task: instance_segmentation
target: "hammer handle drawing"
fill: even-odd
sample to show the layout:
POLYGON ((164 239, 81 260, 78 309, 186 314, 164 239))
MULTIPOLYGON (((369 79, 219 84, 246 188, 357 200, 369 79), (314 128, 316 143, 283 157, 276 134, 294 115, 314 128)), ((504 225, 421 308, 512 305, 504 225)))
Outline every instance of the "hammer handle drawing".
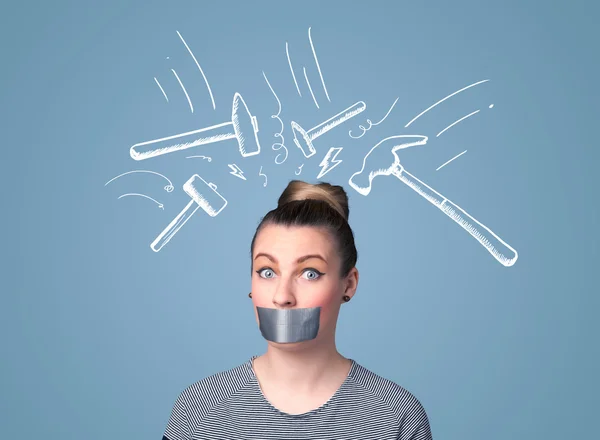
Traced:
POLYGON ((194 200, 190 200, 185 207, 154 240, 151 245, 152 250, 158 252, 179 230, 194 214, 200 207, 194 200))
POLYGON ((401 165, 392 170, 392 174, 424 198, 437 207, 449 217, 461 226, 483 246, 501 263, 506 266, 512 266, 516 261, 518 257, 517 251, 505 242, 492 231, 457 205, 436 191, 407 171, 401 165))
POLYGON ((170 222, 151 244, 152 251, 157 252, 168 243, 171 239, 195 213, 201 207, 210 217, 216 217, 227 205, 227 200, 217 192, 217 185, 207 182, 197 174, 193 174, 183 186, 184 191, 191 199, 175 218, 170 222))
POLYGON ((225 140, 236 138, 234 131, 232 122, 228 122, 201 129, 175 135, 150 141, 140 143, 133 145, 130 149, 130 154, 133 159, 138 160, 146 159, 191 148, 198 146, 225 140))

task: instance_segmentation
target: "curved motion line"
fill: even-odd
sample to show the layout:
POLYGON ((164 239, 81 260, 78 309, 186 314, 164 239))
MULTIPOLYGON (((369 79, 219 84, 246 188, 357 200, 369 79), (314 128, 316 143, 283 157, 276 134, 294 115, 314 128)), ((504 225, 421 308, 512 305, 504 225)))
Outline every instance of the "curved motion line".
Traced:
POLYGON ((301 92, 298 85, 294 71, 292 65, 289 53, 289 49, 287 41, 286 44, 286 53, 288 62, 293 79, 296 86, 297 91, 300 97, 302 97, 301 92))
POLYGON ((487 79, 485 80, 479 81, 470 85, 467 86, 451 94, 440 100, 423 111, 415 117, 405 125, 405 128, 409 126, 416 120, 421 116, 439 104, 443 102, 451 97, 468 89, 475 86, 490 81, 487 79))
POLYGON ((194 61, 202 75, 205 83, 207 87, 212 102, 213 108, 214 109, 216 108, 215 101, 210 86, 206 77, 199 63, 193 53, 180 33, 177 30, 177 33, 180 38, 188 51, 192 57, 194 61))
POLYGON ((308 31, 308 35, 310 44, 315 61, 320 77, 324 90, 326 96, 329 102, 331 102, 323 77, 317 57, 315 49, 313 43, 311 35, 311 27, 309 27, 308 31))
POLYGON ((209 162, 213 161, 212 160, 212 158, 207 156, 201 155, 191 155, 193 156, 188 156, 185 158, 201 158, 207 160, 209 162))
POLYGON ((267 84, 274 96, 278 104, 278 110, 277 114, 271 116, 271 118, 276 119, 281 123, 281 129, 279 133, 275 133, 273 137, 279 137, 282 141, 272 144, 272 148, 275 152, 283 148, 285 152, 285 156, 282 162, 278 162, 278 158, 280 157, 282 153, 278 154, 275 159, 275 163, 279 165, 286 161, 288 156, 288 150, 284 143, 284 138, 282 134, 284 130, 284 125, 282 120, 279 116, 282 108, 281 103, 278 97, 267 78, 263 70, 263 76, 267 84))
POLYGON ((157 172, 145 170, 134 170, 132 171, 126 172, 119 175, 106 182, 104 186, 108 185, 108 184, 117 179, 125 175, 133 173, 149 173, 154 174, 160 176, 166 180, 169 184, 164 187, 165 191, 170 192, 172 192, 174 189, 172 182, 165 176, 157 172))
POLYGON ((313 100, 315 104, 318 109, 320 108, 312 89, 311 85, 307 76, 306 68, 304 67, 303 66, 303 71, 306 82, 310 92, 313 100))
POLYGON ((193 105, 185 87, 182 82, 178 75, 174 69, 171 69, 173 73, 180 85, 185 95, 187 100, 190 107, 191 112, 193 113, 194 111, 193 105))
POLYGON ((466 119, 478 113, 480 111, 479 109, 463 117, 452 123, 448 126, 439 132, 436 136, 437 137, 438 137, 446 131, 457 124, 466 119))
POLYGON ((259 176, 263 176, 265 178, 265 182, 263 183, 263 187, 266 187, 268 182, 268 179, 266 174, 262 173, 262 167, 261 165, 259 172, 259 176))
POLYGON ((440 170, 442 168, 456 159, 467 152, 467 150, 465 150, 461 153, 460 153, 449 160, 437 168, 436 171, 440 170))
POLYGON ((151 197, 148 196, 143 194, 135 193, 126 193, 128 194, 124 194, 118 197, 118 199, 129 196, 137 196, 146 198, 156 203, 160 209, 164 210, 164 205, 151 197))
POLYGON ((356 139, 360 138, 373 126, 379 125, 381 123, 386 119, 396 104, 399 98, 396 98, 396 99, 386 114, 381 120, 376 123, 372 123, 372 122, 369 118, 365 121, 370 125, 366 129, 363 125, 359 125, 359 127, 363 132, 362 134, 358 136, 354 136, 351 134, 352 130, 349 131, 349 136, 352 138, 356 139))
POLYGON ((154 77, 154 79, 156 83, 160 89, 167 102, 169 102, 168 96, 166 94, 163 88, 156 77, 154 77))

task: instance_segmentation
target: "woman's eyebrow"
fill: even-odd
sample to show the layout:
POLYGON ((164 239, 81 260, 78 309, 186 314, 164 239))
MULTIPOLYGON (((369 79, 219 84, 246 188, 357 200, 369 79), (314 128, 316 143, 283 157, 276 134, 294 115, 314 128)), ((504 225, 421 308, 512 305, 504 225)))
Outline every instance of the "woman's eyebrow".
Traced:
POLYGON ((297 263, 301 263, 309 259, 314 258, 320 259, 326 263, 327 263, 327 260, 325 258, 318 254, 308 254, 310 255, 306 255, 297 259, 297 263))
MULTIPOLYGON (((312 258, 316 258, 321 260, 327 263, 327 261, 325 258, 318 254, 310 254, 301 257, 297 259, 296 263, 301 263, 307 260, 312 258)), ((277 259, 268 253, 260 252, 261 253, 257 253, 253 260, 255 260, 262 256, 263 257, 265 257, 275 263, 278 263, 277 259)))
POLYGON ((277 259, 274 257, 266 253, 264 253, 260 252, 262 253, 257 253, 253 260, 255 260, 260 257, 262 256, 267 258, 272 261, 272 262, 277 263, 277 259))

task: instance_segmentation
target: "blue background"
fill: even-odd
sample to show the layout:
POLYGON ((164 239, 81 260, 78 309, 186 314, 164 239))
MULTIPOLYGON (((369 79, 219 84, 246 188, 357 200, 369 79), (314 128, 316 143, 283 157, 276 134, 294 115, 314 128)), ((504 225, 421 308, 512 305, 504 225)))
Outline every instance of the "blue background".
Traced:
POLYGON ((435 439, 598 438, 599 346, 597 269, 599 244, 597 191, 598 57, 597 7, 588 2, 481 1, 385 2, 90 2, 62 1, 5 5, 1 20, 2 220, 4 235, 1 320, 2 348, 0 391, 1 438, 88 439, 160 439, 177 394, 194 381, 240 364, 265 349, 249 301, 249 245, 256 226, 291 178, 315 182, 321 160, 330 147, 343 147, 342 163, 321 179, 347 188, 359 253, 360 290, 340 316, 338 342, 341 353, 412 391, 426 408, 435 439), (404 151, 401 159, 406 168, 479 219, 520 253, 514 267, 503 267, 464 230, 394 177, 376 177, 371 195, 364 197, 347 185, 349 176, 360 168, 364 154, 382 138, 399 134, 429 135, 428 145, 404 151), (128 155, 132 144, 228 121, 234 92, 240 92, 259 121, 262 153, 242 159, 234 139, 136 163, 128 155), (159 253, 152 252, 149 244, 189 200, 181 186, 194 172, 215 183, 229 205, 214 219, 199 210, 159 253), (368 105, 363 113, 314 141, 318 153, 307 161, 291 141, 290 120, 310 128, 361 99, 368 105), (277 103, 262 76, 263 70, 281 100, 288 159, 281 165, 274 164, 277 103), (405 128, 407 122, 427 107, 458 89, 484 79, 490 80, 448 99, 405 128), (215 98, 214 110, 205 83, 176 32, 180 31, 203 68, 215 98), (381 119, 397 97, 398 102, 386 120, 357 140, 358 124, 381 119), (176 190, 165 192, 166 180, 148 173, 131 173, 105 185, 112 177, 136 169, 157 171, 171 179, 176 190), (309 27, 330 100, 325 97, 308 39, 309 27), (295 89, 285 53, 286 41, 303 97, 295 89), (436 137, 445 126, 478 108, 482 111, 436 137), (247 178, 246 182, 229 174, 228 163, 238 164, 247 178), (177 71, 194 105, 193 114, 171 68, 177 71), (125 193, 143 193, 164 204, 164 211, 145 197, 118 197, 125 193), (320 108, 313 103, 302 73, 304 65, 320 108), (467 153, 436 172, 438 166, 466 149, 467 153), (186 157, 193 154, 209 155, 213 161, 186 157), (170 100, 166 101, 153 77, 159 80, 170 100), (258 173, 262 165, 268 185, 258 173), (302 175, 293 174, 303 162, 302 175))

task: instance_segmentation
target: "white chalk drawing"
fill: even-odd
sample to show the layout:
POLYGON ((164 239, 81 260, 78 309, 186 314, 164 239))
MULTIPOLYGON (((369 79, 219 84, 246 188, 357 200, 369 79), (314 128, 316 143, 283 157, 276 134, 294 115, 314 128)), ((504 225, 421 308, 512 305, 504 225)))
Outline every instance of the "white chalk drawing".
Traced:
POLYGON ((382 123, 388 116, 396 104, 399 98, 396 98, 396 99, 388 111, 382 119, 376 123, 374 123, 369 119, 365 120, 369 125, 367 128, 362 125, 357 126, 362 130, 362 134, 358 136, 353 136, 352 134, 352 130, 349 131, 349 136, 355 139, 362 138, 360 137, 364 136, 367 131, 371 129, 372 126, 376 126, 382 123))
POLYGON ((120 199, 124 197, 133 196, 137 196, 145 198, 150 200, 157 204, 158 208, 164 210, 164 205, 151 197, 148 196, 143 194, 135 193, 129 193, 125 194, 123 194, 117 198, 120 199))
POLYGON ((243 171, 235 164, 228 164, 228 166, 231 170, 230 174, 243 180, 247 180, 247 178, 243 175, 243 171))
POLYGON ((490 109, 494 107, 494 104, 490 104, 489 107, 490 109))
POLYGON ((298 85, 297 81, 291 61, 289 53, 289 49, 287 41, 286 43, 286 53, 288 62, 293 79, 298 93, 300 97, 302 97, 300 89, 298 85))
POLYGON ((134 173, 148 173, 157 175, 161 177, 167 181, 169 183, 164 188, 168 193, 172 192, 174 188, 172 182, 165 176, 159 173, 154 171, 142 170, 133 170, 121 174, 117 176, 113 177, 113 178, 106 182, 104 186, 106 186, 110 183, 119 178, 126 175, 134 173))
POLYGON ((207 160, 209 162, 213 161, 212 160, 212 158, 208 156, 200 155, 191 155, 193 156, 188 156, 185 158, 199 158, 207 160))
POLYGON ((460 153, 449 160, 437 168, 436 171, 437 171, 445 166, 450 163, 457 158, 461 156, 467 152, 467 150, 466 150, 461 153, 460 153))
POLYGON ((176 31, 181 40, 192 57, 201 74, 203 78, 209 93, 212 102, 213 108, 214 109, 216 109, 215 101, 210 86, 202 68, 201 67, 195 56, 182 36, 179 31, 176 31))
POLYGON ((236 92, 233 99, 231 122, 227 122, 196 130, 136 144, 130 148, 130 156, 135 160, 142 160, 187 149, 201 145, 232 139, 237 140, 240 153, 244 157, 253 156, 260 153, 260 145, 258 137, 258 123, 256 117, 252 115, 240 94, 236 92))
POLYGON ((194 214, 201 207, 210 217, 216 217, 227 205, 227 201, 222 195, 217 192, 217 186, 213 183, 208 183, 198 175, 194 174, 183 186, 184 190, 192 199, 182 210, 156 238, 151 244, 151 249, 156 252, 160 251, 173 237, 194 214))
POLYGON ((265 182, 263 183, 263 187, 266 187, 268 182, 268 179, 266 174, 262 173, 262 167, 261 165, 259 172, 259 176, 263 176, 265 178, 265 182))
POLYGON ((177 73, 174 69, 171 69, 171 70, 179 83, 185 95, 187 100, 190 107, 191 112, 193 113, 194 111, 193 105, 185 87, 182 82, 177 73))
POLYGON ((284 124, 282 120, 279 116, 282 108, 281 103, 278 97, 267 78, 263 70, 263 76, 268 86, 275 97, 278 105, 278 113, 270 117, 278 120, 281 126, 280 132, 274 134, 274 137, 279 137, 282 141, 272 144, 272 149, 275 151, 282 149, 285 151, 285 155, 284 159, 280 162, 278 160, 282 153, 279 153, 275 158, 275 163, 279 165, 287 160, 288 154, 288 150, 284 143, 284 138, 282 134, 284 130, 284 124))
POLYGON ((451 94, 438 101, 426 109, 416 116, 410 121, 405 125, 405 128, 409 126, 420 117, 424 114, 438 105, 451 97, 456 95, 470 88, 489 81, 490 80, 486 79, 469 85, 459 90, 454 92, 451 94))
POLYGON ((301 164, 298 168, 299 169, 295 171, 295 175, 300 175, 302 171, 302 169, 304 165, 305 164, 301 164))
POLYGON ((508 267, 514 265, 518 257, 517 251, 501 239, 487 227, 471 216, 467 212, 411 174, 401 165, 397 151, 403 149, 414 146, 421 146, 426 144, 428 137, 419 135, 399 135, 386 138, 375 145, 367 154, 363 160, 362 168, 350 177, 349 183, 356 191, 365 196, 370 193, 373 179, 380 175, 393 175, 439 209, 458 224, 477 240, 500 263, 508 267), (411 141, 403 143, 405 139, 413 139, 411 141))
POLYGON ((317 101, 312 89, 311 85, 307 76, 306 68, 304 67, 303 66, 303 71, 306 82, 313 100, 317 108, 320 108, 317 101))
POLYGON ((343 148, 344 147, 331 147, 319 165, 322 167, 317 177, 317 180, 321 178, 337 166, 343 161, 339 159, 337 161, 336 158, 343 148))
POLYGON ((457 124, 466 119, 478 113, 480 111, 479 109, 475 111, 470 113, 465 116, 462 117, 456 121, 452 123, 442 130, 435 136, 438 137, 446 131, 457 124))
POLYGON ((315 154, 316 150, 313 145, 312 141, 335 127, 365 110, 366 104, 362 101, 358 101, 358 102, 309 130, 304 130, 299 124, 294 121, 290 121, 294 135, 294 142, 296 145, 302 152, 306 158, 309 158, 315 154))
POLYGON ((323 77, 314 46, 311 35, 311 28, 309 27, 308 31, 308 35, 310 44, 317 68, 320 76, 321 82, 323 86, 324 91, 329 102, 331 102, 323 77))
POLYGON ((154 77, 154 79, 156 83, 160 89, 163 95, 167 102, 169 102, 169 101, 168 97, 160 83, 156 77, 154 77))

